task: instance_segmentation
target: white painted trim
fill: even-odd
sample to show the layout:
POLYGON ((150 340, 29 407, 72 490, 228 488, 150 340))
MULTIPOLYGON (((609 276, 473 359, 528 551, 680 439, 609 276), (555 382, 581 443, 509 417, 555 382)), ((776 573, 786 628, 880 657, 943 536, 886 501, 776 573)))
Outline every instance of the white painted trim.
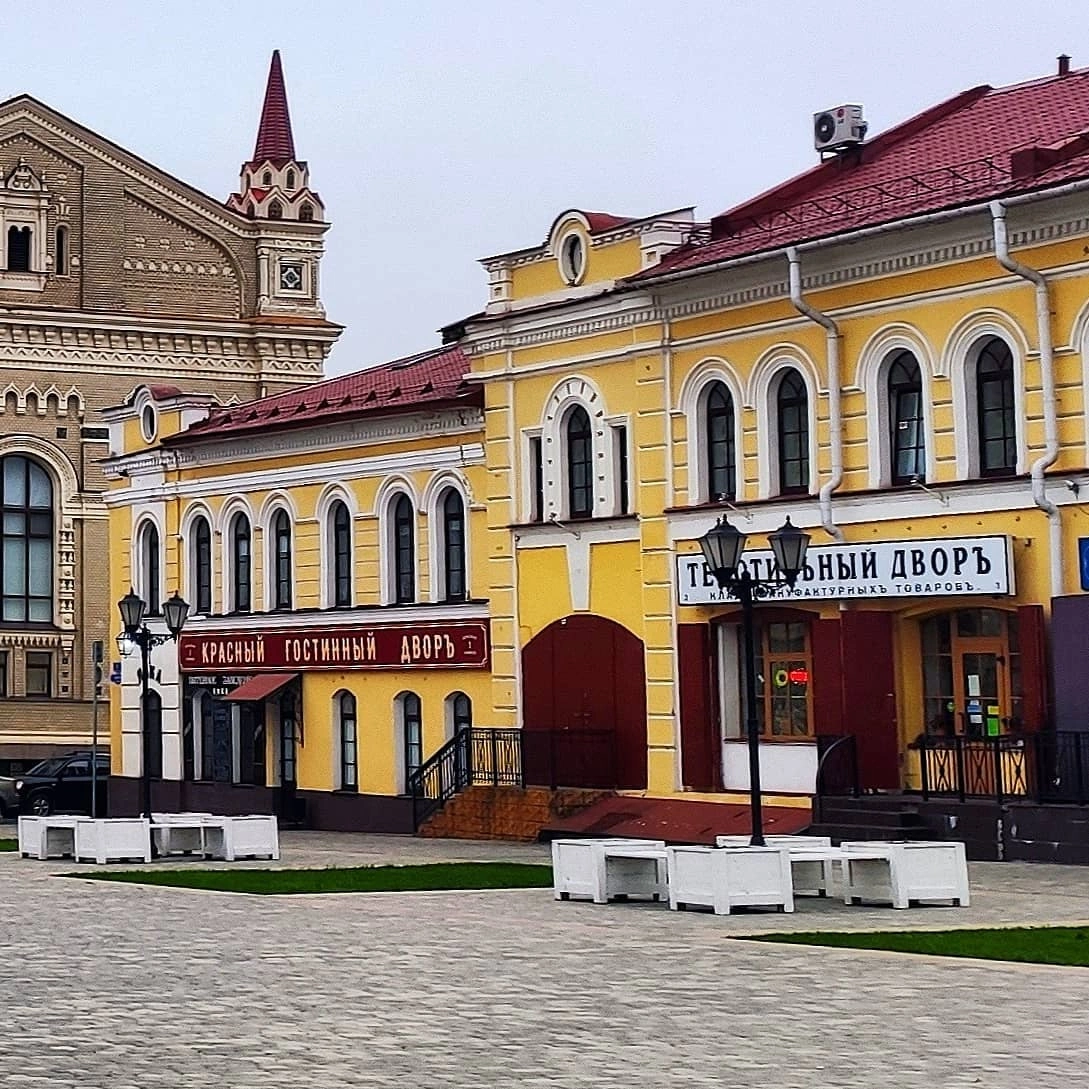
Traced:
POLYGON ((347 628, 388 625, 433 623, 440 624, 471 620, 487 621, 490 617, 488 603, 445 604, 437 605, 428 603, 408 606, 360 606, 348 609, 322 610, 297 610, 293 612, 259 612, 199 618, 189 621, 186 627, 186 634, 212 633, 223 631, 287 631, 307 629, 328 629, 332 631, 347 628))
POLYGON ((442 506, 449 491, 454 491, 460 496, 463 508, 462 516, 463 526, 465 577, 465 592, 467 597, 472 597, 472 582, 470 516, 471 503, 468 483, 460 473, 449 471, 433 475, 424 491, 423 500, 428 538, 429 584, 429 599, 436 604, 446 599, 445 547, 445 519, 442 506))
POLYGON ((336 571, 335 558, 335 536, 332 522, 335 505, 339 502, 344 504, 349 516, 349 568, 352 597, 354 601, 357 585, 355 570, 356 555, 355 524, 359 517, 358 506, 354 492, 343 484, 338 482, 327 485, 320 495, 315 505, 315 517, 319 527, 319 555, 320 559, 319 602, 321 608, 334 608, 336 571))
POLYGON ((778 431, 778 393, 781 382, 788 370, 794 370, 801 376, 807 392, 809 458, 809 475, 808 492, 813 493, 817 490, 819 477, 817 404, 819 393, 819 383, 816 370, 808 356, 798 351, 785 351, 779 346, 765 354, 754 370, 749 383, 751 402, 755 407, 757 416, 758 464, 758 498, 766 499, 779 494, 778 431))
POLYGON ((707 466, 708 436, 704 425, 706 402, 713 384, 720 381, 732 397, 734 421, 735 478, 735 496, 743 496, 745 478, 743 413, 745 398, 740 377, 728 361, 720 357, 710 357, 699 362, 684 379, 678 400, 678 409, 685 419, 686 442, 687 494, 690 503, 711 501, 707 466))
POLYGON ((217 565, 216 560, 216 542, 219 535, 216 526, 216 520, 209 507, 203 501, 195 501, 186 508, 180 523, 178 539, 181 555, 183 595, 187 601, 191 603, 195 616, 197 594, 196 590, 197 566, 195 524, 198 518, 205 518, 209 527, 211 596, 210 603, 213 609, 216 601, 215 586, 217 565))
POLYGON ((265 550, 264 563, 264 600, 267 610, 276 610, 277 574, 277 544, 274 520, 282 513, 286 516, 289 554, 289 600, 287 605, 282 607, 283 612, 295 608, 297 593, 297 521, 290 506, 278 498, 272 503, 266 503, 262 510, 262 543, 265 550))
POLYGON ((595 382, 580 374, 567 376, 556 384, 546 400, 542 425, 542 441, 544 464, 545 517, 563 521, 570 519, 567 443, 566 427, 569 415, 578 406, 586 411, 591 427, 592 471, 592 511, 594 517, 607 517, 613 513, 613 484, 612 461, 608 448, 608 413, 604 396, 595 382))
POLYGON ((420 600, 419 531, 420 502, 414 487, 407 477, 398 475, 386 478, 379 488, 375 500, 375 508, 379 523, 379 550, 380 600, 383 605, 397 604, 396 581, 396 549, 393 507, 403 494, 409 498, 413 515, 413 542, 414 598, 420 600))
POLYGON ((260 609, 259 592, 261 588, 256 578, 257 532, 252 510, 247 500, 242 496, 237 496, 227 502, 220 511, 217 535, 220 541, 220 552, 222 564, 221 608, 224 613, 235 613, 235 601, 233 539, 234 519, 239 516, 246 517, 249 527, 250 580, 250 612, 260 609))
POLYGON ((165 520, 165 506, 160 504, 154 507, 148 507, 136 513, 131 540, 130 569, 133 587, 148 607, 149 614, 157 615, 164 599, 169 596, 165 580, 167 542, 163 524, 165 520), (149 576, 146 552, 148 529, 154 529, 158 538, 158 575, 159 601, 150 600, 148 580, 149 576))
POLYGON ((200 479, 151 484, 141 479, 138 485, 135 479, 129 489, 121 489, 105 494, 108 506, 124 506, 149 493, 157 497, 190 499, 244 493, 261 493, 277 488, 286 492, 294 486, 348 481, 353 479, 385 476, 396 473, 409 473, 419 469, 462 468, 471 465, 484 464, 484 448, 482 443, 472 443, 436 450, 425 450, 348 459, 318 464, 309 463, 273 471, 259 470, 200 479))

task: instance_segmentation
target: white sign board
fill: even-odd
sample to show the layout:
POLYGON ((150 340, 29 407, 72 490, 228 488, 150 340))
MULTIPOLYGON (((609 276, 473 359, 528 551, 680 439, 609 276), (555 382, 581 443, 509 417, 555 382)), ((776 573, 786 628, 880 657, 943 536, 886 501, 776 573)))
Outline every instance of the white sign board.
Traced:
MULTIPOLYGON (((1014 579, 1009 540, 1005 535, 813 546, 808 549, 806 565, 793 589, 783 586, 768 596, 773 600, 932 597, 1014 594, 1014 579)), ((732 601, 732 596, 718 586, 699 552, 676 555, 677 600, 680 605, 703 605, 732 601)), ((742 567, 759 580, 773 577, 777 570, 771 550, 745 552, 742 567)))

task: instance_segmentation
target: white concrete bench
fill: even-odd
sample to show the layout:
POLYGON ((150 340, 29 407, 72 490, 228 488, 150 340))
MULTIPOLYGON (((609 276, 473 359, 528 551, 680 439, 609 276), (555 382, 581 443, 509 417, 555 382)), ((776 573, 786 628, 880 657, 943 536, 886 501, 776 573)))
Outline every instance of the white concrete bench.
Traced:
POLYGON ((891 903, 894 908, 906 908, 920 901, 948 900, 959 906, 970 906, 970 897, 965 848, 962 842, 916 842, 888 843, 875 841, 841 843, 842 862, 845 903, 850 904, 866 901, 891 903))
POLYGON ((682 846, 667 848, 667 856, 670 909, 683 910, 691 906, 710 907, 715 914, 729 914, 737 906, 775 907, 784 912, 794 912, 794 904, 790 856, 784 848, 775 846, 715 848, 682 846))
POLYGON ((160 855, 204 853, 204 843, 203 822, 215 819, 212 813, 182 812, 180 813, 153 813, 151 824, 156 847, 160 855))
POLYGON ((17 824, 19 853, 22 857, 40 859, 71 857, 75 852, 75 827, 78 822, 89 818, 62 815, 45 817, 19 816, 17 824))
POLYGON ((213 817, 203 821, 204 839, 204 851, 207 856, 232 861, 241 858, 264 858, 277 861, 280 857, 277 817, 267 815, 246 815, 230 817, 213 817))
POLYGON ((75 828, 74 858, 78 861, 88 860, 103 863, 114 861, 152 861, 150 823, 147 818, 111 818, 107 819, 88 819, 79 821, 75 828))
MULTIPOLYGON (((786 848, 790 855, 793 889, 794 895, 806 895, 827 896, 832 887, 834 860, 826 856, 832 849, 831 837, 789 835, 766 835, 764 843, 769 846, 786 848)), ((751 837, 742 835, 724 835, 716 837, 716 848, 733 848, 749 846, 751 837)))
POLYGON ((558 901, 578 897, 588 898, 597 903, 605 903, 618 896, 649 895, 656 898, 665 896, 665 841, 614 838, 610 839, 586 839, 552 840, 554 896, 558 901), (607 859, 606 850, 610 851, 611 857, 607 859))

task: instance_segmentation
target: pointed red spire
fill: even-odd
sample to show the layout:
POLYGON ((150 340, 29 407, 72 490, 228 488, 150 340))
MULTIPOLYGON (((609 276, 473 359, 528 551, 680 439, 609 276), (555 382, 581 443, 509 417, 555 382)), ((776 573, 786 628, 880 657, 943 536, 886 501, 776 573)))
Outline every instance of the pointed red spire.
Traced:
POLYGON ((295 160, 295 151, 279 50, 274 50, 272 58, 253 158, 253 162, 295 160))

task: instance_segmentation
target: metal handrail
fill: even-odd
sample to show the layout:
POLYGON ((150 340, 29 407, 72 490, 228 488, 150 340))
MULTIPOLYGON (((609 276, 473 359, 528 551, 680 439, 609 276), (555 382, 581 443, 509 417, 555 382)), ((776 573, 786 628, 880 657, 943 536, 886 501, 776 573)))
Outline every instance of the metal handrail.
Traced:
POLYGON ((850 764, 850 776, 847 795, 856 798, 860 793, 856 737, 852 734, 840 735, 819 755, 815 778, 815 790, 814 801, 816 808, 817 824, 823 819, 823 798, 830 795, 824 784, 825 769, 831 756, 841 750, 849 752, 850 764))

